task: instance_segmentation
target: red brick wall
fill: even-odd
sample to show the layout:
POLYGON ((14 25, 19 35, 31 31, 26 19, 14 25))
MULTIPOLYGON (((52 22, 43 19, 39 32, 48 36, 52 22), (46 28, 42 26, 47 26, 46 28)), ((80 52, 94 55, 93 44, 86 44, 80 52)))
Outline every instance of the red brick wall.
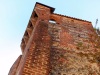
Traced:
POLYGON ((33 43, 30 48, 28 54, 25 65, 23 71, 22 75, 28 74, 39 75, 48 75, 49 71, 49 66, 50 68, 49 64, 50 60, 49 62, 50 58, 50 50, 51 40, 49 39, 51 39, 48 33, 48 26, 47 28, 48 24, 46 24, 46 23, 41 21, 41 23, 40 21, 37 27, 35 32, 34 33, 35 37, 32 38, 34 38, 32 43, 33 43))
MULTIPOLYGON (((17 75, 50 75, 64 75, 62 74, 71 75, 81 75, 79 74, 87 75, 91 74, 92 75, 100 75, 99 65, 100 61, 100 49, 99 45, 100 43, 100 39, 97 35, 92 26, 91 22, 86 21, 79 19, 61 15, 52 13, 51 10, 52 8, 39 4, 36 4, 34 11, 35 12, 33 12, 26 30, 21 44, 22 51, 23 53, 22 58, 16 72, 17 75), (55 21, 55 23, 49 22, 50 20, 55 21)), ((15 71, 14 72, 12 75, 14 75, 15 71)))
MULTIPOLYGON (((97 35, 93 28, 91 23, 89 22, 84 21, 71 18, 62 16, 61 18, 60 16, 61 22, 62 23, 58 23, 58 21, 56 21, 56 19, 59 20, 58 19, 60 15, 55 15, 55 18, 52 18, 59 24, 53 24, 53 23, 51 24, 50 22, 49 27, 49 32, 52 37, 52 44, 51 55, 50 59, 51 57, 50 63, 51 61, 51 75, 53 74, 54 75, 63 74, 61 75, 66 74, 66 75, 70 74, 73 75, 73 74, 77 75, 84 74, 82 75, 88 74, 92 74, 92 75, 96 74, 98 75, 100 74, 99 69, 99 63, 97 62, 99 58, 96 58, 100 52, 100 48, 97 48, 100 46, 96 43, 96 39, 97 41, 99 37, 97 35), (96 48, 95 46, 96 44, 96 48), (95 64, 95 67, 94 66, 95 64), (95 69, 95 72, 94 70, 95 69)), ((97 42, 100 43, 100 40, 97 42)))

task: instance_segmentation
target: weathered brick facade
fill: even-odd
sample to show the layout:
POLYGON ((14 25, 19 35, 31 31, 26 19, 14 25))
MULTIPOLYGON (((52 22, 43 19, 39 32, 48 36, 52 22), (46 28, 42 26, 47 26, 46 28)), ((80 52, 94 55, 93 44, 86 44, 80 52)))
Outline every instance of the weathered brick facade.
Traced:
POLYGON ((56 9, 53 8, 37 2, 35 6, 27 27, 21 43, 22 55, 16 61, 10 70, 9 75, 100 75, 100 45, 100 39, 93 28, 91 22, 75 18, 67 16, 56 14, 52 12, 56 9))

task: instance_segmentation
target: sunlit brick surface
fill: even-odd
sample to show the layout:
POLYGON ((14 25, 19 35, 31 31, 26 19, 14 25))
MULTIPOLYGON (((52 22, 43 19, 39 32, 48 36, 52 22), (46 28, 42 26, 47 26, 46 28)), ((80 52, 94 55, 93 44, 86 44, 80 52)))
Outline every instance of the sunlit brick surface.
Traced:
POLYGON ((9 75, 100 75, 100 38, 96 33, 93 27, 92 26, 91 22, 75 18, 58 14, 53 13, 54 9, 54 8, 44 5, 40 3, 36 3, 35 7, 30 19, 22 40, 21 44, 22 56, 16 60, 9 73, 9 75))

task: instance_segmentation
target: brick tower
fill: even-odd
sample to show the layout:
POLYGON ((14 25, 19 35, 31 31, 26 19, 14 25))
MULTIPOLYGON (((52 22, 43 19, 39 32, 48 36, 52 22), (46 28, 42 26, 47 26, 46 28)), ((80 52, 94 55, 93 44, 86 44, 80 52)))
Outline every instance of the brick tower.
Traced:
POLYGON ((51 7, 37 2, 35 6, 31 16, 27 27, 23 37, 22 40, 21 45, 22 55, 20 55, 13 65, 10 70, 9 75, 100 75, 100 52, 100 48, 99 43, 100 45, 100 39, 93 28, 91 22, 75 18, 58 14, 53 13, 55 9, 51 7))

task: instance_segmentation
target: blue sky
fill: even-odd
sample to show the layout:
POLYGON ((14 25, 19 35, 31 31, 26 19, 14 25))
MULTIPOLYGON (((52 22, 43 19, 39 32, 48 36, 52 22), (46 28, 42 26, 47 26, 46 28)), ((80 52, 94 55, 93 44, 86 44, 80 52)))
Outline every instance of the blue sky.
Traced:
POLYGON ((93 26, 95 25, 95 22, 98 17, 98 23, 97 27, 100 27, 100 22, 99 24, 100 18, 100 0, 0 0, 0 50, 1 48, 0 53, 0 75, 7 75, 10 68, 14 62, 21 53, 20 45, 21 41, 22 38, 27 25, 32 12, 35 4, 36 2, 40 2, 42 3, 53 7, 56 8, 55 13, 57 13, 65 15, 82 19, 87 20, 92 22, 93 26))

